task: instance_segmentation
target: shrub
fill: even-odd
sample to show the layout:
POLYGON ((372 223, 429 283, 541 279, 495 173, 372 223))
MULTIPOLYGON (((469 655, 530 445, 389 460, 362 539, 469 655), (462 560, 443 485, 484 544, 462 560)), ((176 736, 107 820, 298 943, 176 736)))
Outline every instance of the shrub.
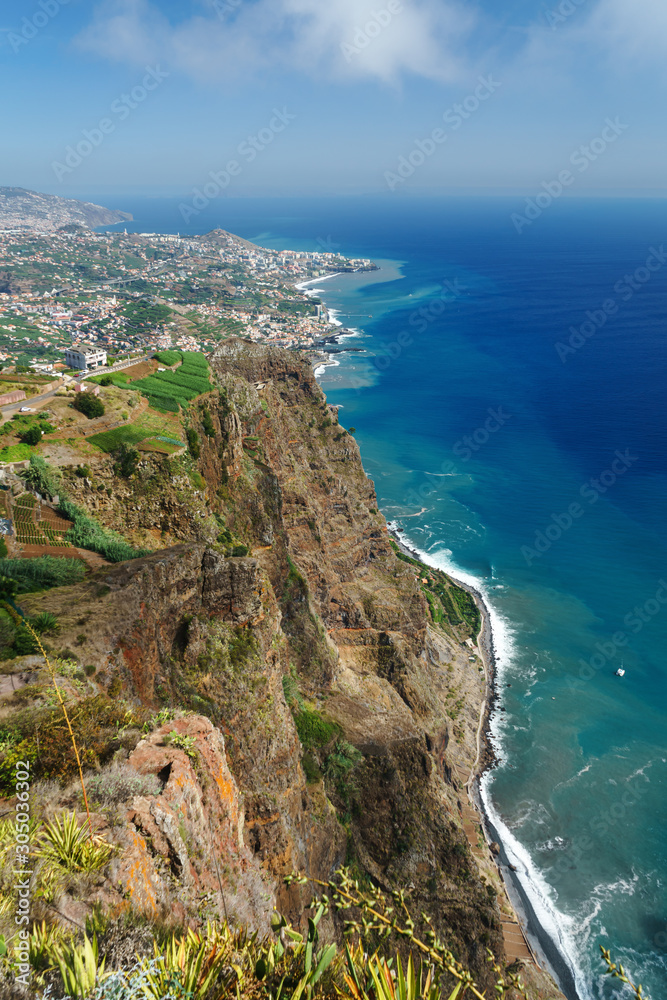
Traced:
POLYGON ((104 415, 105 409, 101 400, 90 392, 83 391, 76 394, 73 405, 76 410, 82 413, 89 419, 93 419, 104 415))
POLYGON ((199 436, 194 428, 190 427, 186 429, 186 434, 188 449, 192 457, 196 459, 199 458, 201 451, 199 436))
POLYGON ((340 734, 340 727, 335 723, 326 721, 317 711, 304 708, 295 714, 294 719, 299 738, 306 751, 315 747, 324 747, 333 740, 336 735, 340 734))
POLYGON ((62 497, 59 506, 59 512, 72 521, 74 526, 67 532, 66 537, 73 545, 96 552, 111 562, 119 562, 142 557, 150 553, 148 549, 135 549, 131 546, 117 533, 105 528, 76 505, 67 499, 62 497))
POLYGON ((113 384, 113 378, 111 374, 107 374, 99 378, 98 384, 101 386, 109 386, 113 384))
POLYGON ((144 775, 140 774, 127 764, 114 762, 104 768, 98 773, 86 779, 86 787, 90 800, 99 803, 104 806, 113 806, 129 800, 134 796, 157 796, 162 791, 162 783, 156 775, 150 774, 144 775))
POLYGON ((34 446, 40 442, 42 438, 42 432, 38 426, 34 425, 25 430, 20 436, 20 439, 23 443, 34 446))
POLYGON ((135 472, 138 466, 140 459, 139 453, 136 449, 129 447, 126 443, 121 443, 113 453, 115 459, 114 466, 114 472, 119 475, 125 478, 130 478, 135 472))
POLYGON ((214 437, 216 432, 212 419, 211 414, 207 406, 203 408, 202 415, 202 424, 205 434, 209 437, 214 437))
POLYGON ((30 455, 30 467, 23 472, 22 476, 28 486, 37 493, 52 499, 60 493, 62 486, 59 472, 51 467, 38 455, 30 455))

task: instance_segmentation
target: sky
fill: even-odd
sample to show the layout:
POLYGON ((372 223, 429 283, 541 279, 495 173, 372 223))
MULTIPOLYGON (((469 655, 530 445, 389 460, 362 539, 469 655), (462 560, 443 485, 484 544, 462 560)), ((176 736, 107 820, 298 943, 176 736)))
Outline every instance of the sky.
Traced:
POLYGON ((667 187, 667 2, 661 0, 284 0, 5 0, 0 4, 1 152, 0 183, 73 197, 92 192, 174 195, 218 188, 221 196, 382 194, 395 197, 435 193, 536 194, 563 183, 566 195, 662 195, 667 187))

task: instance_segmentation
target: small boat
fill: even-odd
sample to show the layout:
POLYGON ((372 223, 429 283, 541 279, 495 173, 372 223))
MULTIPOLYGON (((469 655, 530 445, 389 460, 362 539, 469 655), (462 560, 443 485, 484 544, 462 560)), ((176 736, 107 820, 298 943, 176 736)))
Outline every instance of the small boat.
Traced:
POLYGON ((615 672, 616 677, 617 676, 622 677, 625 675, 625 670, 623 666, 620 666, 615 672))

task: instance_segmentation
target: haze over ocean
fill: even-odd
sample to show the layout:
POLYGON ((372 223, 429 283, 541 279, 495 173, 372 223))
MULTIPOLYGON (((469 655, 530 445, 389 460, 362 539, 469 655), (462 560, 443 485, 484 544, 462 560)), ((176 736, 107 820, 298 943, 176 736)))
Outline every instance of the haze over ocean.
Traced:
MULTIPOLYGON (((662 200, 561 199, 518 233, 509 216, 523 207, 524 199, 234 199, 214 201, 188 228, 191 233, 221 227, 272 248, 332 249, 388 262, 381 274, 336 276, 317 285, 344 324, 362 332, 344 345, 364 348, 364 354, 346 354, 320 378, 330 402, 341 405, 341 424, 355 427, 365 467, 376 483, 380 507, 413 546, 483 589, 493 613, 502 684, 494 731, 502 762, 485 784, 485 792, 537 908, 574 965, 582 998, 612 998, 619 988, 602 976, 598 945, 605 944, 655 998, 667 995, 667 855, 665 788, 667 777, 667 530, 665 525, 667 426, 667 204, 662 200)), ((135 213, 137 231, 185 232, 175 200, 129 199, 120 206, 135 213)))

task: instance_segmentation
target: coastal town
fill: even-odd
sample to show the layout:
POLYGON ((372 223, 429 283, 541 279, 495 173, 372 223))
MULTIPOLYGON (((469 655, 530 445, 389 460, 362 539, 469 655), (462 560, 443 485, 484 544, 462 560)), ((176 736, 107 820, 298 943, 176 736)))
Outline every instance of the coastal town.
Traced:
POLYGON ((97 359, 92 366, 111 365, 158 350, 171 348, 209 352, 224 338, 235 335, 294 349, 310 349, 327 343, 340 330, 318 298, 299 289, 300 283, 340 272, 374 270, 377 266, 368 259, 350 259, 328 250, 268 250, 219 229, 200 237, 120 232, 95 232, 73 223, 50 233, 28 228, 0 229, 0 364, 6 373, 9 369, 54 375, 72 368, 65 353, 72 348, 88 349, 97 359))

